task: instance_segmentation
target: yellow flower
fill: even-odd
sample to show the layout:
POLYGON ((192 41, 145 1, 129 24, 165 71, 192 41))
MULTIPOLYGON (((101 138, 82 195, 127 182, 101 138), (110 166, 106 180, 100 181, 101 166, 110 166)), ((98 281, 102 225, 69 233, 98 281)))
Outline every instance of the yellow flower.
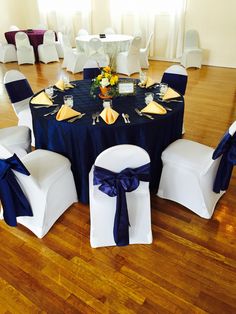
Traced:
POLYGON ((113 85, 111 86, 115 85, 115 82, 114 77, 111 77, 110 81, 110 85, 113 85))
POLYGON ((103 68, 103 71, 106 72, 110 73, 111 72, 111 68, 108 66, 107 66, 103 68))
POLYGON ((101 81, 103 77, 101 74, 97 76, 97 80, 101 81))
POLYGON ((110 74, 108 73, 104 73, 104 77, 106 78, 110 78, 110 74))

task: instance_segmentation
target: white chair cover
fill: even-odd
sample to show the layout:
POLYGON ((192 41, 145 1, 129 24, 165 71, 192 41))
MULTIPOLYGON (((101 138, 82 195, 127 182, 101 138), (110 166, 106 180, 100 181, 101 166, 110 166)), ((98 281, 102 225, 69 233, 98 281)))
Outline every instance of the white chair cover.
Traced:
MULTIPOLYGON (((70 168, 71 166, 69 160, 65 157, 56 153, 38 149, 21 158, 21 161, 30 173, 30 177, 14 171, 20 185, 31 206, 33 213, 32 217, 27 216, 17 217, 17 222, 23 225, 34 233, 37 237, 41 238, 46 234, 56 221, 70 205, 77 201, 77 196, 73 176, 70 168)), ((5 159, 10 157, 11 153, 4 147, 0 144, 0 159, 5 159)))
MULTIPOLYGON (((116 206, 116 197, 110 197, 106 194, 100 191, 97 185, 93 185, 93 166, 90 172, 89 177, 90 203, 90 217, 91 221, 90 234, 90 242, 92 247, 111 246, 116 245, 113 234, 113 229, 116 206)), ((139 187, 135 190, 126 194, 127 205, 130 225, 129 230, 129 244, 142 243, 151 243, 152 241, 151 219, 150 212, 150 202, 149 183, 140 181, 139 187)), ((95 165, 109 170, 115 172, 119 172, 126 168, 135 168, 141 166, 150 162, 150 159, 146 151, 139 147, 132 145, 117 145, 102 152, 97 158, 95 162, 95 165)))
POLYGON ((145 48, 141 48, 140 51, 140 62, 141 68, 143 68, 147 69, 149 66, 148 58, 149 54, 149 50, 152 38, 154 33, 152 31, 152 34, 151 32, 147 41, 146 46, 145 48))
POLYGON ((140 60, 140 55, 141 37, 137 36, 132 40, 128 51, 118 53, 117 57, 116 58, 116 71, 119 73, 125 74, 129 76, 134 73, 139 72, 141 71, 140 60))
POLYGON ((43 44, 39 45, 38 48, 39 60, 42 62, 47 64, 47 63, 56 61, 57 63, 59 60, 58 55, 56 47, 55 35, 54 31, 50 30, 47 30, 44 34, 43 40, 43 44))
POLYGON ((0 62, 5 63, 9 62, 13 62, 17 61, 17 57, 16 50, 15 46, 12 44, 4 43, 0 43, 0 62))
POLYGON ((89 59, 91 60, 95 60, 101 68, 109 65, 110 60, 108 54, 105 54, 101 40, 98 38, 91 38, 89 42, 89 59))
POLYGON ((35 57, 33 47, 30 43, 29 39, 27 34, 23 32, 17 32, 15 36, 16 46, 17 56, 18 64, 34 64, 35 62, 35 57))
POLYGON ((183 54, 181 60, 181 65, 182 65, 186 68, 192 67, 201 68, 202 60, 202 49, 200 49, 199 44, 199 36, 197 31, 195 30, 188 30, 186 33, 185 38, 184 49, 183 54))
POLYGON ((59 58, 64 58, 63 46, 63 42, 62 38, 63 34, 60 32, 58 32, 57 35, 57 39, 59 39, 55 42, 57 53, 59 58))
MULTIPOLYGON (((216 205, 221 196, 225 193, 225 189, 219 189, 216 194, 213 190, 213 187, 215 191, 215 181, 219 166, 221 162, 221 156, 214 160, 213 157, 214 149, 205 145, 185 139, 180 139, 169 145, 162 154, 162 158, 163 166, 159 188, 157 195, 162 198, 165 198, 182 204, 201 217, 208 219, 212 216, 216 205)), ((236 129, 236 120, 229 129, 227 137, 234 136, 236 129)), ((222 140, 220 144, 218 147, 222 145, 222 140)))

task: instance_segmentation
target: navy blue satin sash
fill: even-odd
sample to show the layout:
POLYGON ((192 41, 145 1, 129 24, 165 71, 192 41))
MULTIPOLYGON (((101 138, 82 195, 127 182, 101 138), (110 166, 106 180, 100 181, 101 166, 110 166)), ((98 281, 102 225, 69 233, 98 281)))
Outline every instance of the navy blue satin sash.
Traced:
POLYGON ((16 217, 21 216, 33 216, 32 210, 30 205, 21 188, 18 183, 15 175, 12 169, 28 176, 31 175, 30 174, 18 157, 15 153, 13 156, 9 158, 4 160, 0 159, 0 197, 2 202, 3 212, 4 219, 7 224, 11 226, 16 226, 17 224, 16 217))
POLYGON ((15 103, 21 101, 30 97, 33 95, 33 92, 27 80, 26 79, 22 79, 22 80, 13 81, 5 84, 6 89, 8 93, 10 99, 12 103, 15 103))
POLYGON ((101 70, 98 68, 84 68, 83 71, 83 78, 86 79, 92 79, 99 75, 100 73, 101 75, 101 70))
POLYGON ((215 150, 212 157, 214 160, 221 156, 222 154, 222 156, 216 176, 214 183, 213 190, 216 193, 220 193, 220 191, 224 191, 228 188, 233 168, 234 165, 236 165, 236 132, 232 137, 227 131, 215 150))
POLYGON ((109 170, 96 166, 94 168, 94 175, 93 184, 96 185, 100 184, 99 190, 111 197, 117 196, 116 206, 116 210, 114 222, 113 232, 115 243, 119 246, 124 246, 129 244, 129 221, 126 198, 126 192, 131 192, 138 188, 140 181, 144 181, 149 182, 150 176, 150 163, 144 165, 137 168, 127 168, 118 173, 113 172, 109 170))
POLYGON ((182 75, 173 73, 164 73, 161 82, 164 83, 168 84, 168 86, 172 88, 182 95, 185 95, 186 87, 188 78, 186 75, 182 75))

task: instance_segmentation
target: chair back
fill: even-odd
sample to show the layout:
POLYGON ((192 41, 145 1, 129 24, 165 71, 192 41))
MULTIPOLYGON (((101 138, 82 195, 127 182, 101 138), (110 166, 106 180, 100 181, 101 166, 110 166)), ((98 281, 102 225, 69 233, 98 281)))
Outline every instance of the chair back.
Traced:
POLYGON ((182 95, 185 95, 186 88, 188 79, 188 75, 186 69, 183 67, 179 65, 173 65, 166 69, 162 77, 161 82, 164 83, 168 84, 168 86, 174 89, 179 93, 182 95))
POLYGON ((29 107, 29 99, 33 96, 33 92, 26 78, 20 71, 16 70, 10 70, 5 74, 4 79, 4 84, 13 107, 17 115, 21 111, 28 107, 29 107))
POLYGON ((112 34, 110 35, 115 34, 116 34, 115 30, 111 27, 108 27, 104 29, 104 34, 108 34, 106 35, 112 34))
POLYGON ((9 28, 9 31, 16 31, 20 29, 16 26, 14 24, 13 26, 12 24, 9 28))
POLYGON ((128 52, 129 55, 139 55, 139 53, 141 45, 141 37, 139 36, 137 36, 133 38, 130 44, 130 46, 128 52))
POLYGON ((83 68, 83 78, 86 79, 92 79, 94 78, 101 73, 101 71, 96 60, 92 60, 92 59, 86 62, 83 68))
POLYGON ((47 30, 44 34, 43 39, 43 44, 55 44, 55 32, 51 30, 47 30))
POLYGON ((9 158, 13 155, 4 145, 0 144, 0 159, 5 159, 9 158))
POLYGON ((197 31, 195 30, 188 30, 186 33, 185 37, 185 41, 184 46, 186 48, 199 48, 199 36, 197 31))
POLYGON ((85 36, 89 35, 88 31, 85 29, 80 29, 78 32, 77 36, 85 36))
POLYGON ((68 35, 64 34, 62 34, 61 40, 62 38, 62 43, 63 49, 68 48, 72 48, 68 35))
POLYGON ((101 50, 102 47, 102 43, 100 39, 98 38, 91 38, 89 41, 89 46, 90 54, 96 53, 100 50, 101 50))
POLYGON ((155 33, 151 32, 147 41, 145 49, 148 50, 153 36, 154 34, 155 33))
POLYGON ((15 35, 15 40, 17 49, 23 47, 28 47, 30 46, 30 42, 27 34, 23 32, 17 32, 15 35))

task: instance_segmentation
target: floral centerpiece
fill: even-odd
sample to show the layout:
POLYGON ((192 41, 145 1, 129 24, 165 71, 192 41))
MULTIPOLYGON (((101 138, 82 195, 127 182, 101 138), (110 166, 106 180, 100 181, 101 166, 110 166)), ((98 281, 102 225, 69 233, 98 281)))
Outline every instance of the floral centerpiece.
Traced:
POLYGON ((117 74, 112 72, 112 70, 110 66, 106 66, 106 67, 101 68, 101 74, 100 74, 95 78, 92 81, 90 92, 91 96, 96 97, 95 91, 96 92, 99 87, 100 89, 99 98, 111 98, 117 95, 117 90, 118 76, 117 74))

